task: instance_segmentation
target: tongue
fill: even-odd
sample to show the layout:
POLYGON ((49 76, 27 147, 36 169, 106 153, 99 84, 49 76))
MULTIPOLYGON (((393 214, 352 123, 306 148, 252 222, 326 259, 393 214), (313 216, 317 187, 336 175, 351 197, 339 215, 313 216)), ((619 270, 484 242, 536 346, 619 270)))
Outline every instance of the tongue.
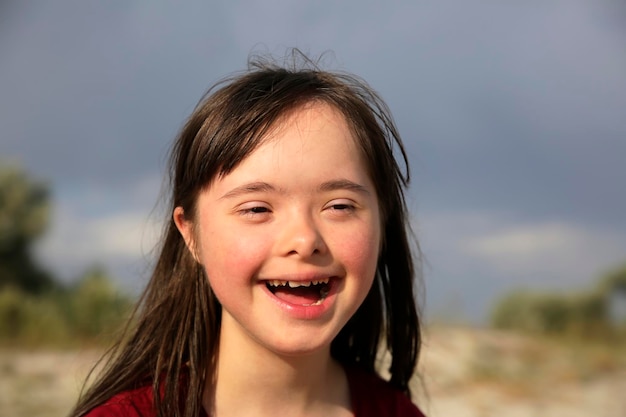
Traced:
POLYGON ((291 288, 287 286, 288 287, 279 287, 273 292, 276 297, 289 303, 297 305, 308 305, 316 303, 320 298, 320 290, 316 286, 291 288))

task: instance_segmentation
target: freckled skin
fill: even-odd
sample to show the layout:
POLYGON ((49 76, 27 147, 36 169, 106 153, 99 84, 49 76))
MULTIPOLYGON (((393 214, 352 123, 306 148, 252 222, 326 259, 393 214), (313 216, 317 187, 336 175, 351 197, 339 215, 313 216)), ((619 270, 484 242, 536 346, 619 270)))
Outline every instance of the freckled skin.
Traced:
POLYGON ((194 248, 197 258, 205 267, 209 281, 223 308, 222 333, 236 334, 239 342, 280 355, 298 355, 328 350, 331 342, 365 298, 373 282, 381 239, 380 216, 376 193, 351 133, 342 115, 330 106, 318 103, 302 107, 276 126, 266 141, 227 175, 214 181, 210 187, 199 194, 196 219, 186 221, 180 208, 175 209, 174 218, 189 247, 194 248), (326 299, 324 309, 314 313, 312 318, 303 318, 282 307, 262 282, 269 279, 302 280, 312 276, 333 276, 333 295, 326 299), (197 234, 191 235, 191 221, 197 222, 197 234))

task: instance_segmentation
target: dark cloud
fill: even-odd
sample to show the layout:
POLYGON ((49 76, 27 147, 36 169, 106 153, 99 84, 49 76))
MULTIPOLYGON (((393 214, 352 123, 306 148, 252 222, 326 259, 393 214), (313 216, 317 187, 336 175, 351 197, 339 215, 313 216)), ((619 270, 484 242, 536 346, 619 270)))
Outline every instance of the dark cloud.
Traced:
MULTIPOLYGON (((65 229, 57 241, 71 242, 72 236, 94 239, 105 219, 136 219, 153 209, 169 143, 206 88, 222 76, 245 67, 247 55, 254 50, 282 54, 285 47, 296 46, 314 55, 330 50, 326 60, 330 67, 353 71, 368 80, 389 103, 406 140, 414 176, 411 198, 418 213, 426 213, 425 222, 439 212, 466 225, 475 220, 466 213, 484 213, 477 218, 499 218, 479 225, 466 240, 487 249, 492 241, 517 242, 519 227, 535 231, 535 238, 562 233, 584 241, 585 232, 598 243, 606 236, 626 236, 626 195, 622 190, 626 177, 622 159, 626 152, 626 37, 623 1, 504 2, 451 0, 429 3, 409 1, 391 5, 358 2, 230 2, 226 4, 155 4, 149 8, 132 1, 113 4, 74 1, 42 2, 11 2, 0 4, 0 150, 2 157, 18 158, 33 173, 50 178, 60 207, 70 210, 80 221, 59 220, 67 227, 94 231, 89 237, 65 229)), ((508 288, 519 276, 497 281, 501 270, 489 267, 487 252, 464 252, 450 243, 459 239, 453 228, 440 233, 429 227, 422 241, 425 251, 434 253, 430 274, 443 300, 453 286, 497 280, 490 288, 508 288), (449 268, 451 256, 459 268, 449 268)), ((108 263, 120 265, 119 252, 112 250, 108 263)), ((567 280, 567 271, 552 268, 549 273, 567 280)), ((590 250, 583 246, 571 246, 562 253, 590 250)), ((489 294, 472 298, 481 304, 489 294)), ((607 237, 605 242, 621 242, 620 238, 607 237)), ((595 254, 598 263, 611 261, 595 254)), ((86 253, 78 263, 91 260, 86 253)))
POLYGON ((81 177, 102 183, 127 181, 130 177, 158 171, 157 164, 182 121, 210 82, 224 71, 216 58, 224 55, 217 41, 224 34, 214 25, 207 25, 213 29, 201 36, 192 36, 179 21, 182 30, 177 33, 169 20, 172 16, 165 10, 155 13, 129 5, 118 9, 102 4, 96 10, 82 3, 77 7, 50 7, 27 11, 13 23, 13 33, 2 44, 1 54, 6 58, 0 66, 3 95, 2 104, 3 148, 7 154, 17 155, 29 165, 60 181, 81 177))

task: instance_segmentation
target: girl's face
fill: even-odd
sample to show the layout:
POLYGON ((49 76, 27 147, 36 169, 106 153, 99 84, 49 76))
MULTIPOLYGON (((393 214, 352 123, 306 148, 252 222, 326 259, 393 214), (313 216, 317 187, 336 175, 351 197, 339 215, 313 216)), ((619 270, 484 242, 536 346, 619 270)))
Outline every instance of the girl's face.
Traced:
POLYGON ((215 179, 198 197, 195 219, 187 221, 181 208, 175 209, 174 218, 189 247, 206 270, 209 281, 223 309, 221 337, 237 338, 239 345, 249 343, 281 355, 298 355, 328 349, 331 342, 361 304, 373 284, 381 240, 381 223, 377 196, 351 132, 343 116, 330 105, 311 103, 300 108, 280 122, 262 144, 229 174, 215 179))

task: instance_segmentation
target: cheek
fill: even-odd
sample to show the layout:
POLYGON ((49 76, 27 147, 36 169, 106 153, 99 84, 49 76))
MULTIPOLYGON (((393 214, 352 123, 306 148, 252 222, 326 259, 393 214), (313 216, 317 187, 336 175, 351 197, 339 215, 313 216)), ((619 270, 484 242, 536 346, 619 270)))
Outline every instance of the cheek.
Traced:
POLYGON ((265 249, 263 242, 250 236, 244 237, 236 233, 221 234, 217 233, 207 233, 202 245, 202 261, 212 287, 218 294, 224 289, 244 283, 248 283, 256 273, 264 257, 265 249))
POLYGON ((378 227, 368 228, 352 232, 349 239, 344 239, 336 245, 341 253, 341 257, 344 264, 360 277, 369 279, 373 279, 375 272, 378 260, 380 248, 380 231, 378 227))

